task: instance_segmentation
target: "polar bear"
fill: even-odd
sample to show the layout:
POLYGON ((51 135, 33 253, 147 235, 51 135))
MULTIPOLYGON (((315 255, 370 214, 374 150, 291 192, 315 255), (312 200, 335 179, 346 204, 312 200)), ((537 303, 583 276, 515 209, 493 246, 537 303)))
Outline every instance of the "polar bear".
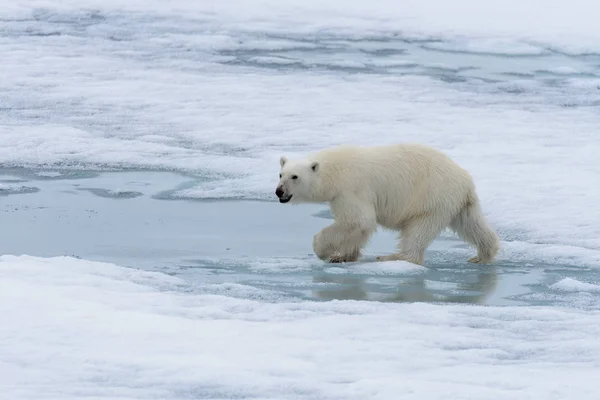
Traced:
POLYGON ((426 146, 417 144, 397 144, 371 147, 343 146, 327 149, 298 160, 288 160, 284 155, 280 159, 280 180, 276 189, 276 195, 281 203, 328 203, 335 222, 317 233, 313 239, 313 250, 321 260, 329 262, 353 262, 360 258, 362 249, 379 226, 400 232, 398 250, 394 254, 376 257, 378 261, 402 260, 422 265, 426 249, 442 230, 448 227, 477 249, 477 255, 467 261, 474 263, 491 263, 499 250, 499 239, 484 217, 472 178, 469 173, 442 152, 426 146))

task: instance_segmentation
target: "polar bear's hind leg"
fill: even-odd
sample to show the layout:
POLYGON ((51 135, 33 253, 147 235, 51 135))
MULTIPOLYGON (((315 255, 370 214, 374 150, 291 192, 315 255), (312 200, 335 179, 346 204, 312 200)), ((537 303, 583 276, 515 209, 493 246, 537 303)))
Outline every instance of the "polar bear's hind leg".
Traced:
POLYGON ((477 255, 467 260, 472 263, 480 263, 485 264, 492 263, 500 248, 499 238, 490 226, 482 212, 477 196, 473 193, 470 193, 466 204, 452 221, 449 227, 454 231, 464 240, 477 248, 477 255))
POLYGON ((423 265, 424 261, 425 251, 433 241, 439 234, 450 222, 441 216, 431 215, 421 215, 413 218, 403 224, 400 235, 399 252, 390 255, 377 257, 377 261, 384 261, 401 260, 410 262, 419 265, 423 265))

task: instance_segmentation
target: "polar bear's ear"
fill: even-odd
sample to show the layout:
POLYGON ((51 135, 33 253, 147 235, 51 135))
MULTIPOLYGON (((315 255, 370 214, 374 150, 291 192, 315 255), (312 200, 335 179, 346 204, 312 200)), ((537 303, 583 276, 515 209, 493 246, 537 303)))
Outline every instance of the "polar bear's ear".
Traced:
POLYGON ((316 172, 319 168, 319 163, 315 161, 313 162, 312 162, 310 166, 312 171, 316 172))
POLYGON ((280 161, 280 166, 283 167, 288 160, 285 156, 281 156, 280 161))

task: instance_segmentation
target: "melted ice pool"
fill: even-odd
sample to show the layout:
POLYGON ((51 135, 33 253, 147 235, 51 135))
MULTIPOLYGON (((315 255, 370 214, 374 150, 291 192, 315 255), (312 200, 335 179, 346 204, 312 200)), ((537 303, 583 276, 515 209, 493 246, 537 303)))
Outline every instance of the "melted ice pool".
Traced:
POLYGON ((311 246, 312 236, 331 220, 326 205, 293 206, 264 201, 217 201, 178 199, 177 192, 198 184, 198 177, 171 173, 135 171, 125 172, 88 173, 56 171, 4 170, 1 180, 0 202, 3 218, 0 240, 0 254, 26 254, 34 256, 70 256, 162 272, 182 278, 202 293, 226 294, 230 296, 268 301, 329 300, 370 300, 386 302, 447 302, 495 305, 572 305, 595 308, 600 304, 600 274, 596 268, 553 256, 552 247, 536 246, 507 242, 497 262, 487 266, 470 265, 465 259, 474 251, 450 234, 442 234, 429 249, 424 267, 401 262, 374 263, 375 255, 394 251, 395 238, 392 232, 378 231, 360 263, 326 264, 314 257, 311 246))

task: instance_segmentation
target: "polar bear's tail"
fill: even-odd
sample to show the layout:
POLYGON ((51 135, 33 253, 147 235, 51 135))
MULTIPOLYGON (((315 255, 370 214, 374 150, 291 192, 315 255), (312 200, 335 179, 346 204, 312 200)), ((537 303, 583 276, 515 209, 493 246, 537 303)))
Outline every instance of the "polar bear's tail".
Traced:
POLYGON ((468 194, 466 203, 455 218, 451 222, 450 227, 463 239, 477 248, 477 256, 469 259, 469 262, 478 263, 489 263, 493 261, 500 248, 499 238, 494 231, 489 225, 481 209, 478 197, 473 190, 468 194))

